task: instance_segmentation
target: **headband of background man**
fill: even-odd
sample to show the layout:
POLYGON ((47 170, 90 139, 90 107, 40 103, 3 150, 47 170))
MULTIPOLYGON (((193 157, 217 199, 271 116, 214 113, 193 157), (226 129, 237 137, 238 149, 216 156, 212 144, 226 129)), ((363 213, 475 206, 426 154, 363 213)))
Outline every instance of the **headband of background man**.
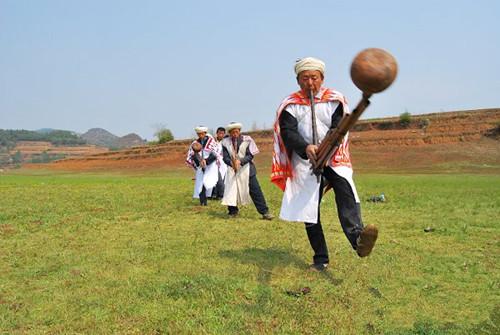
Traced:
POLYGON ((199 126, 194 129, 196 133, 208 132, 208 128, 203 126, 199 126))
POLYGON ((242 128, 242 124, 237 122, 231 122, 230 124, 226 126, 226 130, 229 132, 234 129, 240 129, 242 128))

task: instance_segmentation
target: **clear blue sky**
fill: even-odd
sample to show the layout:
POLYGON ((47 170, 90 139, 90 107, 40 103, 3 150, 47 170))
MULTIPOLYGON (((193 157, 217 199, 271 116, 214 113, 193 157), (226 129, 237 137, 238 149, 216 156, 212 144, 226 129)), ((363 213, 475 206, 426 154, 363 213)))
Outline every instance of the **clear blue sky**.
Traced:
POLYGON ((254 125, 269 128, 274 120, 276 108, 283 97, 297 89, 293 69, 294 60, 306 56, 322 58, 327 64, 325 84, 344 93, 353 106, 361 95, 350 80, 349 69, 353 56, 366 47, 379 47, 390 51, 398 60, 400 73, 393 87, 374 97, 363 118, 400 115, 405 110, 413 114, 500 106, 500 1, 491 0, 417 1, 235 1, 96 1, 0 0, 0 129, 37 129, 47 127, 84 132, 90 128, 102 127, 120 136, 133 132, 152 140, 156 125, 161 124, 172 130, 176 139, 192 137, 194 126, 202 124, 212 128, 234 121, 242 122, 247 130, 254 125))

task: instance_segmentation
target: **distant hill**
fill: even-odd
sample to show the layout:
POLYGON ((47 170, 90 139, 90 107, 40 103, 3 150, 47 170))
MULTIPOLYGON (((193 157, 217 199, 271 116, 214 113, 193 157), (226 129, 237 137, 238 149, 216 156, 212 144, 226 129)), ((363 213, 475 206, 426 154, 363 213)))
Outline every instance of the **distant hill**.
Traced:
POLYGON ((131 133, 119 138, 118 137, 118 141, 119 147, 128 147, 144 145, 147 142, 138 135, 134 133, 131 133))
POLYGON ((85 133, 80 136, 83 139, 89 144, 111 148, 116 148, 116 149, 142 145, 146 143, 141 137, 134 133, 129 134, 122 137, 119 137, 102 128, 92 128, 85 133))
POLYGON ((83 139, 89 144, 108 147, 114 147, 118 141, 119 137, 102 128, 92 128, 80 136, 83 139))
POLYGON ((64 130, 59 130, 53 129, 49 131, 44 131, 40 132, 38 131, 22 130, 0 129, 0 147, 12 148, 20 141, 44 141, 49 142, 55 145, 84 145, 86 142, 73 132, 64 130))

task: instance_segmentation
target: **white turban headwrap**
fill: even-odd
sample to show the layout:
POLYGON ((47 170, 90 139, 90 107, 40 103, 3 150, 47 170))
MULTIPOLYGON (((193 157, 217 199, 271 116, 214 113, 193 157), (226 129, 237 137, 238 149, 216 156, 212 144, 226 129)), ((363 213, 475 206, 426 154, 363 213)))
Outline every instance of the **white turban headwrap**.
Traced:
POLYGON ((229 132, 232 130, 237 128, 240 129, 242 128, 242 124, 237 122, 231 122, 230 124, 226 126, 226 130, 229 132))
POLYGON ((308 57, 297 60, 295 66, 295 72, 298 76, 300 72, 308 70, 315 70, 320 71, 324 76, 325 67, 325 63, 322 61, 318 59, 312 57, 308 57))
POLYGON ((208 128, 203 126, 199 126, 194 129, 196 133, 208 132, 208 128))

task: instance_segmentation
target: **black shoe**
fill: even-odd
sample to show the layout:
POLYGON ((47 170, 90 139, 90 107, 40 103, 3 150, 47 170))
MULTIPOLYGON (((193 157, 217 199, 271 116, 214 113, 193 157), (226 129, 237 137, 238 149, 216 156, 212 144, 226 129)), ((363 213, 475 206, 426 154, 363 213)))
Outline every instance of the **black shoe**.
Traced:
POLYGON ((240 214, 237 212, 231 212, 233 213, 228 213, 229 218, 234 218, 238 216, 240 214))
POLYGON ((309 271, 314 272, 322 272, 327 270, 328 264, 329 263, 320 263, 318 264, 311 264, 309 267, 309 271))
POLYGON ((267 220, 271 220, 275 217, 273 215, 269 213, 266 213, 262 215, 262 219, 267 220))
POLYGON ((356 250, 359 257, 364 257, 368 256, 371 252, 374 246, 378 236, 378 230, 376 226, 370 224, 365 227, 361 233, 357 240, 357 245, 356 250))

